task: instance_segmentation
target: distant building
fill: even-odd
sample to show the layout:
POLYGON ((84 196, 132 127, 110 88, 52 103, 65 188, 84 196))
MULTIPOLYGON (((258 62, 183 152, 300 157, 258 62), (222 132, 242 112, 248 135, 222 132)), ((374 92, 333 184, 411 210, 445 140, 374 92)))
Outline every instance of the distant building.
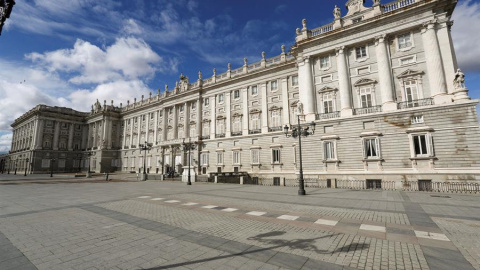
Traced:
POLYGON ((302 28, 296 29, 296 41, 288 54, 283 45, 280 55, 268 59, 263 52, 261 62, 250 63, 245 58, 243 66, 218 74, 214 69, 212 77, 203 79, 202 74, 194 82, 182 74, 174 89, 115 106, 97 101, 88 114, 69 109, 39 105, 16 120, 12 125, 14 131, 10 159, 19 161, 17 166, 30 166, 24 161, 27 156, 32 163, 31 168, 35 173, 47 172, 51 169, 64 172, 85 171, 89 160, 92 170, 99 172, 143 172, 143 154, 138 147, 146 141, 154 145, 147 155, 146 168, 150 174, 160 174, 171 170, 180 171, 187 162, 187 156, 180 145, 185 137, 200 142, 199 148, 192 153, 198 175, 213 172, 246 172, 252 176, 265 178, 282 177, 295 178, 299 169, 297 141, 286 137, 283 131, 285 125, 297 124, 297 113, 304 122, 316 121, 316 134, 302 140, 305 178, 367 180, 375 185, 385 181, 418 181, 480 180, 480 134, 476 107, 478 100, 469 99, 463 74, 458 68, 450 31, 453 23, 450 19, 457 0, 404 0, 383 4, 375 0, 372 7, 365 7, 362 0, 349 0, 346 5, 349 12, 342 16, 340 9, 335 7, 333 23, 309 30, 305 19, 302 28), (86 151, 94 151, 90 158, 86 151))
POLYGON ((0 35, 1 35, 4 24, 7 18, 9 18, 14 5, 15 5, 15 1, 13 0, 0 0, 0 35))

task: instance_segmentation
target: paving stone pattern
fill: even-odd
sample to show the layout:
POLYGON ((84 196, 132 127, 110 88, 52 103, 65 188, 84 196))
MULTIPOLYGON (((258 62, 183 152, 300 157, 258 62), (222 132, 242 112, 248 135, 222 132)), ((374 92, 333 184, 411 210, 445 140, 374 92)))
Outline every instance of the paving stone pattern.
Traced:
POLYGON ((479 269, 480 255, 479 239, 480 233, 480 222, 475 215, 480 208, 480 195, 450 194, 446 197, 430 197, 445 194, 387 191, 362 191, 307 188, 307 196, 297 196, 296 188, 205 184, 196 183, 190 187, 180 183, 154 181, 140 182, 128 182, 74 181, 58 176, 52 182, 47 179, 31 182, 0 174, 0 269, 239 269, 453 269, 458 270, 479 269))

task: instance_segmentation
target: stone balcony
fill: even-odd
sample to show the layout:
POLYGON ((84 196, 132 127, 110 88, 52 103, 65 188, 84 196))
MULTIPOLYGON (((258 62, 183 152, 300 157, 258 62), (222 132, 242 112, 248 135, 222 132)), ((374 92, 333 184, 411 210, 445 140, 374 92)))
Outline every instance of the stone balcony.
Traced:
POLYGON ((421 107, 425 106, 434 105, 434 103, 433 98, 425 98, 427 99, 422 99, 409 101, 401 102, 397 103, 397 108, 400 109, 405 109, 410 108, 421 107))
POLYGON ((376 106, 375 106, 364 108, 354 108, 353 111, 354 115, 359 115, 370 114, 375 113, 382 112, 382 106, 380 105, 376 106))
POLYGON ((316 114, 316 120, 325 120, 338 118, 340 117, 340 113, 339 111, 335 111, 335 112, 326 113, 316 114))

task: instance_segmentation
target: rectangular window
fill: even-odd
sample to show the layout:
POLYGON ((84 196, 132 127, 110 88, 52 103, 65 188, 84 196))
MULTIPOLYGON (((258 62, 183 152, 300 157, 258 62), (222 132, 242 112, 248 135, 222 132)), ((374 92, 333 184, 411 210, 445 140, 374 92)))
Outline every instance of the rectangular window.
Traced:
POLYGON ((422 114, 421 116, 412 116, 411 119, 411 123, 414 124, 424 123, 424 119, 422 114))
POLYGON ((217 152, 217 163, 218 165, 222 165, 223 163, 223 152, 217 152))
POLYGON ((418 94, 417 81, 415 80, 409 80, 404 82, 405 92, 405 101, 412 102, 410 101, 418 100, 418 94))
POLYGON ((251 152, 251 163, 254 164, 259 164, 260 162, 260 152, 259 154, 260 150, 258 149, 252 149, 251 152))
POLYGON ((278 82, 276 79, 275 81, 271 81, 270 87, 271 85, 271 91, 276 91, 278 88, 278 82))
POLYGON ((234 151, 233 154, 233 164, 235 165, 239 165, 240 163, 240 152, 238 151, 234 151))
POLYGON ((224 95, 223 94, 219 94, 218 97, 218 101, 219 103, 223 103, 224 101, 224 95))
POLYGON ((353 24, 358 23, 362 21, 362 18, 361 17, 359 18, 352 19, 352 22, 353 24))
POLYGON ((356 55, 356 59, 360 59, 368 57, 367 56, 366 46, 363 46, 355 48, 356 55))
POLYGON ((238 132, 242 131, 242 126, 241 119, 240 117, 236 117, 235 119, 234 117, 233 124, 233 132, 238 132))
POLYGON ((145 121, 146 120, 146 116, 144 115, 142 115, 142 121, 145 121))
POLYGON ((191 109, 194 110, 196 109, 196 103, 195 102, 191 104, 191 109))
POLYGON ((207 106, 209 105, 209 98, 205 98, 204 101, 204 105, 207 106))
POLYGON ((154 113, 150 113, 150 119, 154 119, 154 113))
POLYGON ((281 160, 280 159, 281 156, 279 155, 281 154, 280 149, 272 149, 272 163, 276 164, 280 163, 281 160))
POLYGON ((178 131, 178 138, 184 138, 184 132, 183 128, 179 128, 178 131))
POLYGON ((204 123, 203 124, 203 136, 208 136, 210 133, 210 123, 206 122, 204 123))
POLYGON ((324 149, 324 160, 336 160, 336 157, 335 152, 336 154, 335 147, 335 143, 332 141, 326 141, 323 143, 324 149))
POLYGON ((328 56, 324 56, 326 57, 320 57, 320 67, 321 69, 325 69, 330 67, 330 57, 328 56))
POLYGON ((256 86, 251 86, 251 95, 257 95, 258 93, 258 87, 256 86))
POLYGON ((430 135, 428 134, 419 134, 417 135, 412 135, 414 150, 415 157, 420 157, 431 156, 431 148, 430 135))
POLYGON ((184 105, 180 105, 179 107, 179 111, 182 112, 184 111, 184 105))
POLYGON ((225 132, 225 120, 223 119, 219 120, 217 120, 217 134, 224 134, 225 132))
POLYGON ((189 136, 191 137, 195 137, 196 135, 196 127, 195 125, 191 125, 189 131, 189 136))
POLYGON ((251 128, 252 130, 259 129, 260 129, 260 123, 259 114, 257 113, 251 115, 251 128))
POLYGON ((131 160, 131 167, 134 168, 135 168, 135 157, 132 157, 131 160))
POLYGON ((271 112, 271 127, 281 127, 281 117, 280 110, 275 110, 271 112))
POLYGON ((235 90, 234 93, 234 99, 238 99, 240 96, 240 91, 239 90, 235 90))
POLYGON ((332 113, 334 111, 333 104, 333 95, 332 93, 328 93, 323 95, 323 109, 324 113, 332 113))
POLYGON ((372 101, 372 95, 371 88, 361 88, 360 91, 360 96, 361 108, 368 108, 373 106, 372 101))
POLYGON ((380 151, 379 138, 365 138, 364 141, 364 158, 369 159, 376 159, 380 158, 380 151))
POLYGON ((412 47, 413 43, 412 42, 411 34, 409 33, 407 34, 399 35, 398 38, 398 45, 399 49, 404 49, 412 47))
POLYGON ((405 65, 415 63, 415 59, 412 55, 412 57, 404 58, 400 59, 400 63, 401 65, 405 65))
POLYGON ((209 164, 209 154, 207 153, 202 153, 201 156, 201 165, 206 166, 210 165, 209 164))
POLYGON ((298 76, 292 76, 292 86, 298 86, 298 76))

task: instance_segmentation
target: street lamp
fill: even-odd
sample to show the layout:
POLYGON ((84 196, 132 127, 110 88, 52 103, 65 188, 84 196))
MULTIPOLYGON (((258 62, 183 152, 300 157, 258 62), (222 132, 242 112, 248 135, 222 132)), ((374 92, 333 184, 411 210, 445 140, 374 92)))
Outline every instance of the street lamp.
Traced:
POLYGON ((153 143, 149 143, 146 141, 145 140, 145 144, 139 144, 140 150, 140 151, 144 151, 143 170, 143 175, 142 180, 147 180, 146 167, 146 155, 147 151, 152 149, 153 143))
POLYGON ((9 157, 7 157, 8 159, 7 174, 10 174, 11 160, 11 158, 9 157))
POLYGON ((304 187, 304 180, 303 173, 302 158, 301 141, 301 137, 307 137, 314 134, 316 124, 312 121, 311 123, 302 125, 300 123, 300 115, 297 115, 297 119, 298 123, 297 127, 293 126, 290 126, 290 129, 286 124, 284 127, 284 132, 286 137, 290 137, 297 138, 298 136, 299 146, 299 153, 300 169, 300 173, 299 186, 298 195, 306 195, 306 193, 304 187), (289 129, 291 130, 291 134, 288 133, 289 129))
POLYGON ((17 173, 17 166, 18 158, 16 158, 15 161, 15 166, 14 175, 18 174, 17 173))
POLYGON ((25 171, 24 176, 27 176, 27 169, 29 160, 30 159, 26 158, 25 163, 25 171))
POLYGON ((51 164, 50 162, 51 172, 50 177, 53 177, 53 165, 55 161, 55 158, 51 158, 51 164))
POLYGON ((92 151, 88 151, 87 153, 88 159, 88 170, 86 176, 87 178, 91 178, 91 157, 93 154, 93 152, 92 151))
POLYGON ((187 185, 191 185, 191 167, 190 169, 191 163, 191 150, 195 150, 196 149, 196 145, 195 142, 191 143, 191 139, 189 136, 189 139, 188 143, 185 143, 185 139, 183 139, 183 147, 184 151, 187 151, 188 149, 188 178, 187 185))

